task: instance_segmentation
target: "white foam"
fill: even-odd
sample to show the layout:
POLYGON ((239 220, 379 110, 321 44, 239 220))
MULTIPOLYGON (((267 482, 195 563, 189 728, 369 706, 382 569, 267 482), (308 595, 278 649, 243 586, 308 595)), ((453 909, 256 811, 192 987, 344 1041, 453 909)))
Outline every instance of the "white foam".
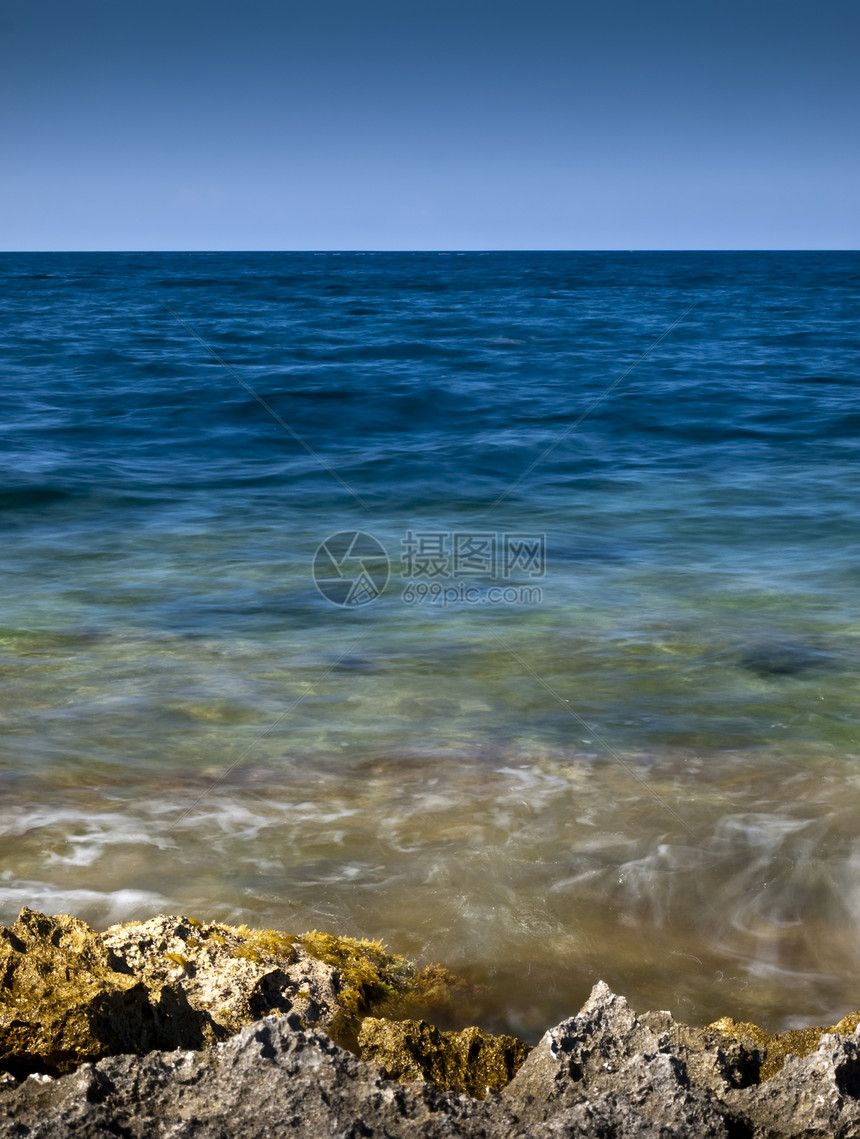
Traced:
POLYGON ((127 889, 105 892, 88 889, 75 889, 56 887, 44 882, 12 880, 7 871, 0 886, 0 922, 7 923, 14 921, 23 906, 50 914, 72 914, 98 926, 104 927, 133 918, 144 920, 145 914, 176 911, 176 904, 158 893, 143 890, 127 889))

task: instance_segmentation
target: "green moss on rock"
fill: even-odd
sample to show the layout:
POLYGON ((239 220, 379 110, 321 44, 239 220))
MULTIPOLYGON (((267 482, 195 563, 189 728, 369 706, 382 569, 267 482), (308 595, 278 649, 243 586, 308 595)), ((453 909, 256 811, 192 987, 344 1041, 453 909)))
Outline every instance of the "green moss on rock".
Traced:
POLYGON ((250 930, 244 925, 233 931, 242 938, 243 944, 234 948, 234 955, 252 958, 255 953, 261 958, 266 955, 279 957, 286 964, 292 964, 296 959, 296 937, 285 933, 268 929, 264 930, 250 930))
POLYGON ((133 974, 86 923, 67 915, 52 918, 24 908, 13 926, 0 928, 0 1068, 20 1077, 36 1071, 55 1075, 70 1071, 82 1062, 117 1053, 143 1053, 155 1049, 200 1048, 221 1038, 210 1017, 190 1007, 181 989, 165 985, 150 987, 133 974))
POLYGON ((0 1068, 20 1077, 36 1071, 56 1075, 106 1055, 201 1047, 226 1038, 269 1013, 297 1012, 306 1025, 326 1029, 335 1041, 357 1053, 381 1058, 394 1077, 421 1080, 479 1096, 508 1082, 529 1050, 512 1037, 493 1037, 475 1028, 445 1033, 423 1019, 436 1013, 450 1023, 475 990, 439 965, 418 969, 407 959, 388 952, 382 942, 338 936, 315 930, 300 936, 273 930, 253 930, 169 915, 113 926, 101 935, 73 916, 48 917, 25 908, 13 926, 0 930, 0 1068))
POLYGON ((398 1021, 439 1015, 442 1019, 452 1019, 453 1011, 465 996, 473 997, 476 988, 440 965, 431 965, 419 970, 406 958, 388 952, 382 942, 338 936, 314 930, 301 936, 296 942, 302 951, 336 970, 338 1012, 327 1029, 337 1043, 360 1055, 358 1031, 364 1017, 373 1016, 398 1021))
POLYGON ((339 1000, 343 1011, 363 1016, 374 1006, 390 999, 407 990, 415 971, 411 963, 404 958, 387 953, 381 941, 361 940, 312 931, 300 937, 301 947, 311 956, 337 969, 340 977, 339 1000))
POLYGON ((361 1059, 380 1063, 391 1078, 403 1081, 426 1081, 441 1089, 463 1093, 476 1098, 484 1098, 489 1090, 500 1090, 510 1082, 531 1050, 525 1043, 511 1036, 494 1036, 474 1027, 458 1031, 444 1032, 422 1020, 391 1021, 368 1017, 362 1023, 358 1036, 361 1059))
POLYGON ((389 953, 381 942, 340 936, 315 930, 300 936, 270 929, 256 930, 162 915, 147 921, 113 926, 101 936, 105 944, 146 984, 181 983, 192 1006, 207 1010, 228 1034, 269 1013, 297 1012, 307 1026, 324 1027, 338 1043, 358 1053, 357 1032, 362 1018, 368 1015, 404 1017, 450 1011, 456 1003, 455 991, 464 992, 470 988, 437 965, 418 970, 408 959, 389 953))
POLYGON ((782 1033, 771 1034, 752 1022, 736 1022, 730 1017, 724 1017, 707 1026, 737 1040, 747 1037, 765 1049, 766 1055, 760 1071, 760 1081, 764 1082, 781 1070, 789 1056, 801 1057, 815 1051, 818 1047, 822 1036, 829 1033, 848 1035, 853 1034, 860 1021, 860 1012, 849 1014, 832 1027, 811 1026, 782 1033))

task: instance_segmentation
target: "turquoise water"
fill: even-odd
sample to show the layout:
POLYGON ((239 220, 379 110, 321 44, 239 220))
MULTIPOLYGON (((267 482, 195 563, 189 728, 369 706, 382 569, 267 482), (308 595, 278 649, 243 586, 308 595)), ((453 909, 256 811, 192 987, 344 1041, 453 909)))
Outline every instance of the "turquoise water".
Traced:
POLYGON ((858 254, 4 255, 2 541, 0 920, 12 920, 21 904, 76 913, 98 925, 166 910, 295 930, 314 927, 384 939, 393 950, 460 969, 486 986, 464 1017, 530 1036, 576 1009, 600 976, 640 1006, 665 1007, 695 1023, 727 1013, 778 1028, 837 1018, 858 1005, 860 745, 858 741, 857 311, 858 254), (388 585, 364 604, 334 605, 313 581, 320 544, 342 532, 365 532, 388 554, 388 585), (544 537, 540 565, 453 564, 453 545, 519 537, 544 537), (423 574, 410 567, 408 535, 440 554, 423 574))

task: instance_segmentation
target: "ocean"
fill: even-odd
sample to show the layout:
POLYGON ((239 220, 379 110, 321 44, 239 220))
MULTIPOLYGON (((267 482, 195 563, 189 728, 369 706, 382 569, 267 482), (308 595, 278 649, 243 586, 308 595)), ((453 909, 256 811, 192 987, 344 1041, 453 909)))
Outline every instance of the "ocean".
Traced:
POLYGON ((167 912, 298 932, 313 928, 384 940, 391 951, 447 965, 479 986, 459 1018, 530 1039, 577 1009, 600 978, 639 1008, 666 1008, 691 1024, 728 1014, 775 1030, 835 1020, 860 1005, 860 554, 858 435, 860 253, 515 253, 0 254, 2 417, 0 687, 0 921, 11 922, 21 906, 76 914, 97 926, 167 912))

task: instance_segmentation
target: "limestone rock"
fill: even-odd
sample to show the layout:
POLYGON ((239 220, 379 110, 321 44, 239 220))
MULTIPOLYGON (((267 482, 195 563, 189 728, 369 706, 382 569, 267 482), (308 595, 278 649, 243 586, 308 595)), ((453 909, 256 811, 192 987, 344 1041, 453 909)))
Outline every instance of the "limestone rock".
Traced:
POLYGON ((297 936, 162 915, 144 922, 116 925, 100 935, 80 920, 67 916, 53 918, 24 909, 15 925, 0 931, 0 1068, 17 1074, 66 1072, 85 1060, 122 1052, 142 1053, 158 1048, 198 1048, 226 1037, 269 1014, 296 1012, 306 1026, 321 1026, 338 1042, 358 1051, 356 1034, 362 1018, 372 1012, 406 1016, 411 1008, 446 1008, 457 989, 457 979, 438 966, 419 971, 406 959, 387 953, 381 943, 341 937, 315 931, 297 936))
POLYGON ((121 1136, 137 1139, 253 1139, 276 1135, 447 1139, 451 1136, 516 1139, 617 1139, 833 1137, 860 1138, 860 1015, 853 1013, 828 1033, 816 1028, 770 1036, 757 1026, 725 1020, 700 1030, 679 1023, 667 1012, 635 1014, 624 999, 599 983, 580 1012, 549 1031, 532 1051, 512 1037, 492 1037, 476 1028, 445 1033, 423 1019, 396 1020, 427 1002, 453 1000, 457 983, 439 967, 417 972, 409 962, 386 953, 381 944, 314 932, 297 937, 165 917, 113 928, 102 936, 71 916, 52 918, 24 909, 15 925, 0 931, 0 1137, 4 1139, 121 1136), (333 1034, 343 1037, 363 1058, 339 1047, 333 1034))
POLYGON ((276 931, 200 923, 192 918, 160 916, 145 922, 113 926, 102 935, 102 942, 131 970, 148 984, 180 983, 191 1006, 207 1013, 228 1034, 267 1015, 293 1011, 300 1015, 305 1025, 323 1027, 338 1043, 358 1052, 357 1031, 363 1017, 372 1013, 401 1016, 413 1009, 448 1010, 456 994, 465 990, 465 984, 439 965, 417 970, 407 959, 388 953, 379 942, 338 936, 317 931, 295 936, 276 931))
POLYGON ((200 1053, 155 1053, 143 1058, 116 1057, 86 1066, 61 1080, 28 1080, 1 1100, 7 1122, 0 1135, 47 1139, 64 1134, 90 1139, 108 1135, 141 1138, 247 1139, 280 1135, 318 1138, 325 1136, 447 1139, 457 1135, 525 1137, 507 1108, 497 1103, 490 1114, 481 1102, 437 1090, 428 1084, 404 1085, 385 1079, 377 1066, 364 1063, 334 1044, 326 1034, 302 1028, 297 1015, 271 1017, 245 1028, 228 1042, 200 1053))
POLYGON ((745 1033, 738 1037, 724 1033, 715 1026, 696 1028, 676 1022, 669 1012, 646 1012, 638 1017, 641 1024, 651 1029, 657 1034, 660 1047, 677 1055, 684 1062, 692 1081, 721 1095, 730 1088, 742 1088, 756 1084, 761 1080, 767 1051, 756 1038, 750 1039, 745 1033))
POLYGON ((765 1083, 745 1083, 762 1054, 753 1046, 733 1049, 718 1032, 684 1028, 665 1013, 635 1015, 624 1000, 599 984, 580 1013, 548 1032, 501 1095, 491 1090, 483 1101, 454 1091, 441 1091, 425 1080, 402 1084, 386 1078, 382 1069, 338 1047, 327 1034, 304 1027, 298 1015, 270 1016, 243 1029, 227 1041, 197 1052, 178 1051, 103 1058, 57 1079, 37 1074, 21 1082, 0 1077, 0 1138, 45 1139, 68 1134, 87 1139, 110 1135, 135 1139, 253 1139, 285 1134, 301 1137, 337 1136, 349 1139, 447 1139, 456 1135, 484 1139, 674 1139, 779 1138, 785 1136, 856 1138, 860 1133, 860 1035, 825 1035, 814 1053, 789 1059, 779 1073, 765 1083))
POLYGON ((723 1017, 708 1027, 737 1039, 748 1038, 760 1046, 766 1055, 760 1074, 761 1081, 768 1080, 780 1070, 790 1056, 801 1057, 816 1051, 823 1036, 828 1033, 851 1035, 860 1023, 860 1013, 851 1013, 836 1025, 829 1028, 813 1026, 772 1034, 768 1033, 759 1026, 750 1022, 735 1022, 731 1017, 723 1017))
POLYGON ((830 1139, 855 1139, 860 1133, 860 1038, 856 1033, 850 1037, 826 1034, 822 1036, 816 1050, 803 1056, 788 1056, 777 1073, 761 1085, 732 1093, 727 1098, 734 1113, 744 1121, 753 1135, 819 1137, 830 1139))
POLYGON ((739 1056, 722 1051, 718 1037, 698 1041, 694 1036, 684 1038, 669 1014, 652 1015, 657 1031, 636 1017, 625 1000, 600 982, 579 1014, 547 1032, 504 1091, 505 1097, 523 1102, 520 1113, 536 1121, 545 1121, 565 1111, 575 1117, 585 1114, 596 1128, 595 1103, 601 1104, 597 1116, 626 1117, 629 1134, 663 1133, 719 1136, 728 1134, 720 1107, 706 1091, 726 1088, 744 1080, 738 1068, 739 1056), (694 1081, 694 1074, 705 1076, 704 1087, 694 1081))
POLYGON ((330 1026, 339 1010, 340 979, 336 968, 313 957, 296 945, 297 939, 270 931, 252 931, 213 923, 203 924, 193 919, 161 915, 144 922, 113 926, 100 936, 103 943, 132 972, 148 985, 181 984, 191 1007, 207 1012, 229 1035, 271 1013, 296 1011, 308 1025, 330 1026))

